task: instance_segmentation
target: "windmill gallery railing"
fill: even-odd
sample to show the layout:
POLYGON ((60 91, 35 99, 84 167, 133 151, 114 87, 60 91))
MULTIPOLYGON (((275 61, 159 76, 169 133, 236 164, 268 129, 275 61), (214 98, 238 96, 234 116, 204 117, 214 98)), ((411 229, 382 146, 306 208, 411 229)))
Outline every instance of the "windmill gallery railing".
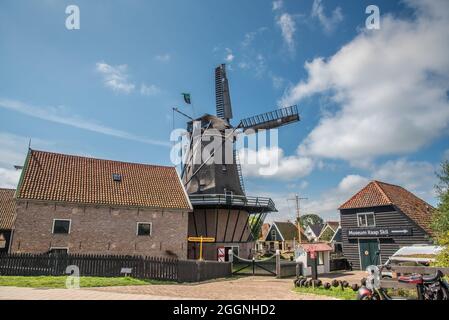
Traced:
POLYGON ((247 118, 241 120, 240 127, 244 129, 244 131, 251 129, 257 130, 260 129, 269 129, 285 125, 300 120, 297 105, 291 106, 269 112, 247 118))
POLYGON ((190 200, 193 206, 207 206, 240 207, 250 210, 248 211, 267 212, 276 212, 277 210, 274 203, 271 198, 259 197, 241 196, 237 195, 217 194, 202 194, 200 195, 189 195, 190 200))

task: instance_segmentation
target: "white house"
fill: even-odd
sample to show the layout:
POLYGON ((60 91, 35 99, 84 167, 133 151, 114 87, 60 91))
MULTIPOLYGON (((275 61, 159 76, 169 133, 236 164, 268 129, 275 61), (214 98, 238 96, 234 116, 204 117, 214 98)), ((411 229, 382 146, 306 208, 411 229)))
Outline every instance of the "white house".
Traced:
POLYGON ((303 276, 310 276, 312 273, 312 266, 311 255, 315 254, 317 261, 317 273, 319 274, 330 273, 330 254, 333 250, 332 247, 325 243, 305 243, 300 245, 298 249, 295 252, 296 262, 301 262, 303 266, 303 276))

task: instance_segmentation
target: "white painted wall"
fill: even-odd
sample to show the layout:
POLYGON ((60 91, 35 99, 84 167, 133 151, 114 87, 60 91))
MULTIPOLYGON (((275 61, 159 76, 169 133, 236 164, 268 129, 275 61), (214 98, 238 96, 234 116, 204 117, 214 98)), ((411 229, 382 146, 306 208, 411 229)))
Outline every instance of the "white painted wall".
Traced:
MULTIPOLYGON (((297 255, 296 260, 297 262, 301 262, 303 265, 303 275, 306 276, 311 276, 312 272, 311 267, 306 267, 307 265, 307 256, 306 252, 302 249, 298 249, 300 250, 297 250, 297 255)), ((319 265, 317 266, 317 270, 318 274, 330 273, 330 252, 324 252, 324 265, 319 265)))

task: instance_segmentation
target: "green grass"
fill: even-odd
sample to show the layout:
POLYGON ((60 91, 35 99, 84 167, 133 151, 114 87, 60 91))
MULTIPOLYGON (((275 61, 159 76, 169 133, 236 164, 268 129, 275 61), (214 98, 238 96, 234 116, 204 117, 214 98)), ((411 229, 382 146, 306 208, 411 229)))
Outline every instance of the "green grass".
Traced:
MULTIPOLYGON (((66 276, 0 276, 0 286, 14 286, 19 287, 42 288, 66 288, 66 276)), ((93 287, 122 286, 137 285, 160 284, 168 284, 173 282, 152 280, 142 280, 129 277, 80 277, 80 288, 93 287)))
POLYGON ((346 288, 343 290, 339 287, 332 287, 329 289, 325 289, 322 287, 315 288, 309 287, 296 287, 294 290, 295 292, 300 293, 313 294, 317 295, 334 297, 335 298, 345 300, 356 300, 357 294, 357 292, 355 292, 350 288, 346 288))

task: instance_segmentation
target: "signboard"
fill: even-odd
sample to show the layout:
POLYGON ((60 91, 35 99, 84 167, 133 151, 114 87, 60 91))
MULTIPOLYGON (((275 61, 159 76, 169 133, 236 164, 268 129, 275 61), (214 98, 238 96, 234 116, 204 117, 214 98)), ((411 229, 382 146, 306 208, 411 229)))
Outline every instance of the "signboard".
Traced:
POLYGON ((200 251, 199 260, 203 260, 203 242, 207 242, 212 243, 210 242, 215 242, 215 238, 211 237, 205 237, 201 236, 199 237, 189 237, 186 239, 190 242, 199 242, 200 244, 200 251))
POLYGON ((211 237, 189 237, 186 239, 190 242, 215 242, 215 238, 211 237))
POLYGON ((403 228, 358 228, 348 229, 347 232, 348 237, 353 238, 355 237, 378 238, 401 236, 408 236, 412 235, 412 229, 407 227, 403 228))
POLYGON ((131 274, 132 272, 132 268, 128 268, 124 267, 123 269, 122 267, 120 273, 124 274, 128 275, 126 274, 131 274))
POLYGON ((225 247, 219 247, 217 253, 218 261, 221 262, 225 262, 225 247))

